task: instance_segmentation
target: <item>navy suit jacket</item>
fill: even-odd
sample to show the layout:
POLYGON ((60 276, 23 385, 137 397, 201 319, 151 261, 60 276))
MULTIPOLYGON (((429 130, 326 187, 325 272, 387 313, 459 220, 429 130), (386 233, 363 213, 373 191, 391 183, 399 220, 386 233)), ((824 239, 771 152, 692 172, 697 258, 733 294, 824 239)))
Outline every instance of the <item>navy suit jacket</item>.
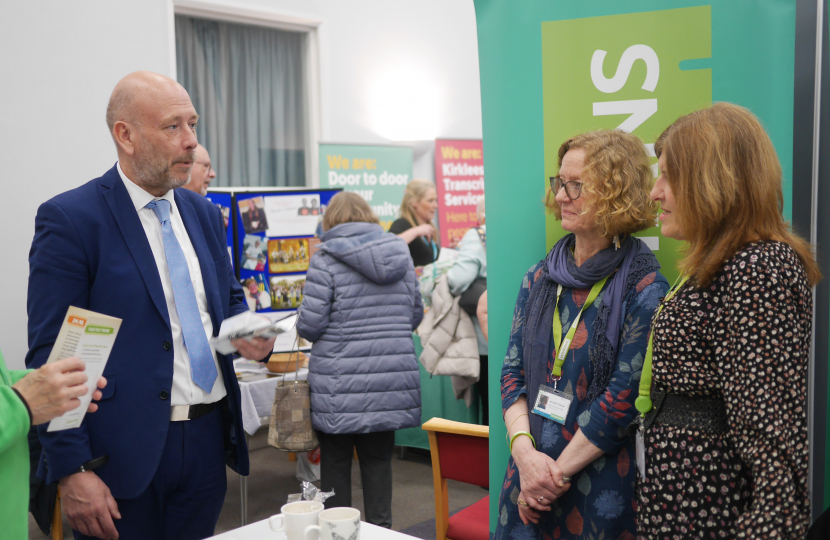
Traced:
MULTIPOLYGON (((74 472, 83 463, 106 454, 110 461, 96 471, 116 498, 133 498, 144 491, 155 474, 164 446, 170 419, 170 395, 173 377, 172 332, 159 273, 141 221, 115 166, 103 176, 43 203, 36 214, 35 234, 29 256, 30 269, 27 306, 29 350, 25 364, 37 368, 45 363, 70 305, 124 319, 104 373, 108 382, 96 413, 87 415, 81 427, 47 434, 45 424, 38 429, 46 457, 39 470, 50 484, 74 472)), ((243 292, 235 278, 226 245, 224 221, 218 208, 194 192, 179 188, 175 192, 176 204, 199 261, 215 336, 225 318, 248 310, 243 292)), ((218 355, 227 393, 227 406, 223 408, 226 463, 240 474, 248 475, 249 461, 241 417, 240 393, 230 356, 218 355)))

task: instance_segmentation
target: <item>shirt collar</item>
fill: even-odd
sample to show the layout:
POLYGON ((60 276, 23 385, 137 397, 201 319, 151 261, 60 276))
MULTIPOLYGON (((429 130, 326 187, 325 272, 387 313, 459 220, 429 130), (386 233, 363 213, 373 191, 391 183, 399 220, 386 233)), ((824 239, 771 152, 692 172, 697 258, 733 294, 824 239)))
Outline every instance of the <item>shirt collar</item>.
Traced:
POLYGON ((142 210, 150 201, 158 199, 165 199, 169 201, 172 207, 174 204, 174 190, 172 189, 160 197, 156 197, 149 193, 129 179, 125 174, 120 166, 120 160, 116 165, 119 174, 127 190, 136 211, 142 210))

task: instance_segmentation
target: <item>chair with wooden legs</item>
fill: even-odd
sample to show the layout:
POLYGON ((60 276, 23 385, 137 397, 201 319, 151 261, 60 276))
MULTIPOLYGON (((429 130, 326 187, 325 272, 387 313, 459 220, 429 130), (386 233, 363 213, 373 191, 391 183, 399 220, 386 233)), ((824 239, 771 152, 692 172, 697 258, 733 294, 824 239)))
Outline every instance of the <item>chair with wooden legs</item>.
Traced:
POLYGON ((439 418, 433 418, 422 425, 422 429, 428 431, 433 471, 436 514, 436 532, 437 540, 489 540, 489 495, 449 517, 447 479, 463 482, 489 488, 489 427, 452 421, 439 418))
POLYGON ((63 540, 64 537, 63 532, 63 523, 61 505, 61 495, 60 488, 58 485, 51 529, 51 535, 53 540, 63 540))

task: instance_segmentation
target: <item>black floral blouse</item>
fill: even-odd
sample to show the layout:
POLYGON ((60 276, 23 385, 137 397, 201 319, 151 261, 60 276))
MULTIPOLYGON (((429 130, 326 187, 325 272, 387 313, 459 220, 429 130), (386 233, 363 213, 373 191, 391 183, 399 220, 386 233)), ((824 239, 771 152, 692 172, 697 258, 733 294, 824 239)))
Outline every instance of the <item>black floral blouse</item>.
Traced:
POLYGON ((803 538, 809 525, 807 405, 806 387, 812 318, 812 292, 797 254, 787 245, 779 242, 757 242, 746 245, 727 262, 709 286, 699 290, 688 284, 665 306, 654 328, 653 386, 680 395, 717 397, 724 401, 729 429, 721 435, 654 423, 645 433, 646 480, 637 482, 639 539, 721 538, 803 538))

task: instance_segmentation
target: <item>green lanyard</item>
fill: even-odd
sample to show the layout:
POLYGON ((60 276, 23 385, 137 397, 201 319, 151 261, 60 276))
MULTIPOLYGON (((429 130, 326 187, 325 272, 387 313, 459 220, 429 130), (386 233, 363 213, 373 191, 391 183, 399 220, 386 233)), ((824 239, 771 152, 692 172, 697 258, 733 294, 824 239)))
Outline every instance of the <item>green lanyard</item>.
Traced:
POLYGON ((642 371, 639 389, 639 395, 635 401, 635 407, 643 416, 652 409, 652 401, 650 397, 652 378, 652 365, 654 328, 663 308, 683 286, 689 277, 681 275, 664 298, 663 301, 658 308, 654 318, 654 325, 651 329, 642 371))
POLYGON ((585 309, 592 304, 601 291, 609 276, 607 276, 594 284, 585 302, 572 323, 566 336, 564 341, 562 341, 562 325, 558 310, 558 302, 563 290, 561 285, 558 286, 556 301, 554 308, 553 325, 553 329, 554 342, 557 353, 555 362, 552 371, 553 380, 560 380, 562 372, 562 366, 566 357, 578 326, 582 314, 585 309))

